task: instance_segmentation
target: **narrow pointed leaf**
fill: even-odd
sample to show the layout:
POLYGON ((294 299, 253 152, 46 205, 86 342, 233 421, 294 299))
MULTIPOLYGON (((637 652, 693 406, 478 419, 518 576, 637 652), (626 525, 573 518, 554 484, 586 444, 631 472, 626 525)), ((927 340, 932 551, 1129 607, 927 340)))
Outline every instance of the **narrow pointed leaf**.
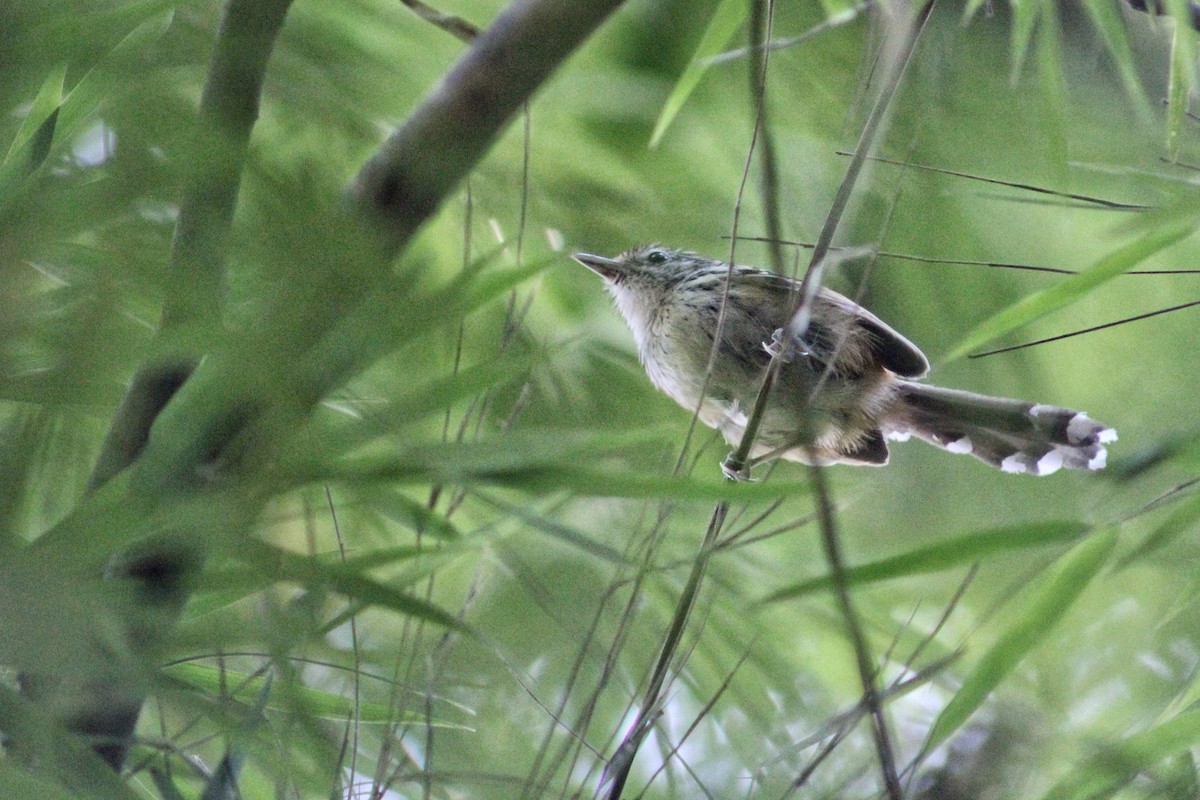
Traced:
MULTIPOLYGON (((975 532, 924 547, 893 557, 847 569, 844 576, 850 585, 862 584, 940 571, 974 563, 984 558, 1004 551, 1019 550, 1074 541, 1088 530, 1088 525, 1073 521, 1059 521, 1023 525, 975 532)), ((766 597, 764 603, 794 598, 829 589, 832 585, 831 576, 822 576, 779 589, 766 597)))
MULTIPOLYGON (((1085 800, 1089 798, 1109 797, 1140 774, 1155 767, 1165 760, 1200 744, 1200 711, 1190 711, 1148 729, 1132 735, 1116 744, 1103 747, 1097 755, 1082 762, 1064 779, 1043 796, 1043 800, 1085 800)), ((1169 795, 1173 797, 1195 796, 1191 795, 1169 795)))
POLYGON ((959 690, 939 715, 929 735, 924 750, 929 753, 961 727, 1026 655, 1047 638, 1056 624, 1106 563, 1116 541, 1116 531, 1111 529, 1086 539, 1058 560, 1050 576, 990 649, 984 653, 959 690))
POLYGON ((6 168, 12 164, 45 127, 48 121, 54 118, 62 100, 62 95, 66 71, 66 64, 61 64, 47 76, 19 128, 6 155, 2 166, 6 168))
POLYGON ((714 12, 690 62, 679 78, 663 106, 655 125, 649 144, 651 148, 656 147, 708 69, 706 59, 718 53, 727 46, 742 24, 747 12, 747 3, 743 0, 723 0, 714 12))
POLYGON ((946 356, 945 361, 951 361, 960 358, 983 345, 1020 327, 1045 316, 1077 300, 1098 286, 1125 272, 1146 259, 1192 234, 1196 228, 1196 221, 1172 219, 1165 224, 1153 227, 1132 242, 1102 258, 1089 269, 1046 289, 1026 297, 976 327, 946 356))

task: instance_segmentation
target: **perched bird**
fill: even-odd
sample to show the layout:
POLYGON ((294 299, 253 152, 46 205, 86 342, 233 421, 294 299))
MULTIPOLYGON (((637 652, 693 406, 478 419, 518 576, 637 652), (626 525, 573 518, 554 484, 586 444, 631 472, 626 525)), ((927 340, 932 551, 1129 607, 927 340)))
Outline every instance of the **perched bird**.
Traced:
MULTIPOLYGON (((776 457, 812 464, 887 464, 889 457, 887 439, 904 440, 914 436, 951 452, 967 454, 1007 472, 1043 475, 1065 468, 1095 470, 1106 466, 1106 444, 1117 439, 1115 430, 1094 421, 1082 412, 916 383, 928 372, 929 362, 918 347, 866 309, 832 290, 821 288, 811 308, 811 321, 802 338, 789 341, 751 453, 753 464, 776 457)), ((726 264, 687 252, 646 244, 611 258, 577 252, 572 258, 601 276, 633 333, 641 361, 654 385, 689 410, 699 408, 699 419, 736 446, 742 438, 766 368, 781 344, 798 297, 799 283, 768 271, 726 264), (710 374, 706 377, 727 279, 729 284, 723 333, 710 374)))

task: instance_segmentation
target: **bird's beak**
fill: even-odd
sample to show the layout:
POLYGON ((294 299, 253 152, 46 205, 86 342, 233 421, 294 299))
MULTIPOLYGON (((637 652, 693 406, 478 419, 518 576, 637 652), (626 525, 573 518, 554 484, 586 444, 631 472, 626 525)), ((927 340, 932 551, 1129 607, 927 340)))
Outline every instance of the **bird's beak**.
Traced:
POLYGON ((574 253, 571 258, 608 280, 614 279, 624 272, 622 261, 601 256, 585 253, 574 253))

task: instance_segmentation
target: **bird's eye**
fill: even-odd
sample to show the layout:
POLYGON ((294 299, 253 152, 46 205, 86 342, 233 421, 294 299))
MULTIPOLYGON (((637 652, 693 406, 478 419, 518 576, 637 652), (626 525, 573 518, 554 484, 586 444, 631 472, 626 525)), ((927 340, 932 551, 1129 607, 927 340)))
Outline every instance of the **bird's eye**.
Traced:
POLYGON ((648 262, 656 264, 660 264, 667 261, 667 257, 666 253, 660 250, 651 250, 646 257, 648 262))

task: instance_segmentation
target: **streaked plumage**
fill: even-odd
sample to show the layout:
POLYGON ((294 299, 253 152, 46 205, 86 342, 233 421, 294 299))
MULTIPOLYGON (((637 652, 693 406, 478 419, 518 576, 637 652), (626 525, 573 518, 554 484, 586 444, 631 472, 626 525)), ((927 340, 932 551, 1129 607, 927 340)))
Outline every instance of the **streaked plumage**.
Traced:
MULTIPOLYGON (((953 452, 966 453, 1005 471, 1047 475, 1061 467, 1097 470, 1105 465, 1105 444, 1116 439, 1115 431, 1071 410, 945 389, 915 382, 928 372, 929 363, 918 347, 867 310, 838 293, 822 288, 812 309, 812 319, 803 341, 793 342, 791 358, 782 366, 751 456, 756 458, 776 456, 808 463, 887 464, 889 439, 919 438, 953 452)), ((646 244, 612 259, 580 253, 573 258, 601 275, 633 333, 641 360, 653 384, 689 410, 699 407, 700 420, 722 432, 729 444, 739 444, 770 357, 768 345, 789 322, 799 286, 788 278, 757 269, 729 265, 690 253, 646 244), (723 339, 705 391, 705 376, 727 278, 730 282, 723 339)))

